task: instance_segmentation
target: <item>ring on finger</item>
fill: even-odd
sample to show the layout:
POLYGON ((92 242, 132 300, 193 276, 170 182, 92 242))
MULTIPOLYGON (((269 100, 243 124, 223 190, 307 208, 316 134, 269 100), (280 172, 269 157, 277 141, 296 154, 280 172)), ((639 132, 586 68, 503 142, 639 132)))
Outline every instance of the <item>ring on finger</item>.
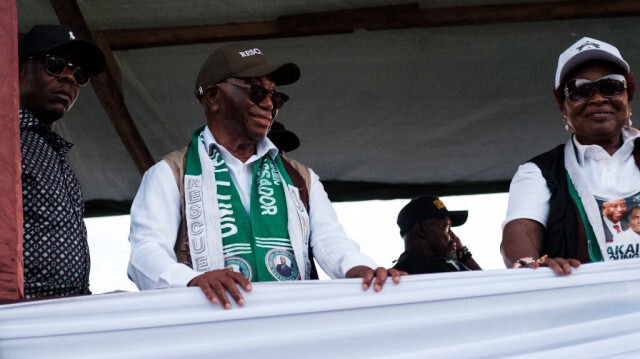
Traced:
POLYGON ((546 254, 544 255, 538 259, 537 260, 536 262, 541 265, 545 263, 547 259, 547 255, 546 254))

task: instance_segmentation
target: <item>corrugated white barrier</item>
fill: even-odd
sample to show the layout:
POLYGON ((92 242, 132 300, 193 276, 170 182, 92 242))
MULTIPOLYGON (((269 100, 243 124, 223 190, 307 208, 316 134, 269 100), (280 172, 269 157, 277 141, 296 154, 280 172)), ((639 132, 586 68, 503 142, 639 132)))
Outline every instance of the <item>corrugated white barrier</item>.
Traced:
POLYGON ((227 311, 209 303, 197 288, 97 295, 0 306, 0 358, 328 358, 402 358, 593 357, 640 357, 640 259, 583 265, 571 275, 558 277, 546 268, 406 276, 398 286, 388 282, 382 292, 362 291, 358 280, 344 280, 286 283, 257 283, 251 293, 245 295, 247 305, 227 311))

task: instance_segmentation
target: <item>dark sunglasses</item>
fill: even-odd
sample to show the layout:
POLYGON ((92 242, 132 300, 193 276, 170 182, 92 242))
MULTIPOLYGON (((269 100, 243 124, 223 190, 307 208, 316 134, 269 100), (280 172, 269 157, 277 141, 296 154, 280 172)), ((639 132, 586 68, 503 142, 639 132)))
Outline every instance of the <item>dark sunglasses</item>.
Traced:
POLYGON ((259 104, 264 100, 267 95, 270 95, 271 100, 274 109, 278 109, 282 107, 289 99, 289 98, 286 94, 272 90, 269 90, 261 86, 254 84, 240 84, 236 83, 226 82, 228 84, 239 87, 246 88, 250 88, 250 100, 255 104, 259 104))
POLYGON ((47 72, 52 75, 57 77, 61 75, 65 70, 68 66, 71 70, 75 81, 78 85, 83 86, 87 84, 90 78, 88 74, 84 69, 79 66, 74 64, 59 56, 48 54, 38 58, 33 58, 44 62, 47 72))
POLYGON ((582 101, 591 97, 595 88, 602 96, 608 98, 622 95, 625 91, 627 87, 626 80, 623 75, 617 74, 611 74, 602 77, 594 82, 587 79, 576 79, 568 82, 565 87, 564 92, 566 97, 571 101, 582 101))

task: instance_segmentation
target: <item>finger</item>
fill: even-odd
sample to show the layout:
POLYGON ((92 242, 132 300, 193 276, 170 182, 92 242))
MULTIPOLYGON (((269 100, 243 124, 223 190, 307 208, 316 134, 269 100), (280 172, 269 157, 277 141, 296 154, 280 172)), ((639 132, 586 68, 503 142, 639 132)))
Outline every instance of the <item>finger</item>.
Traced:
POLYGON ((555 259, 547 258, 546 262, 544 263, 546 267, 547 266, 557 274, 558 274, 558 269, 559 265, 558 265, 556 260, 555 259))
POLYGON ((382 288, 388 276, 387 270, 383 267, 377 267, 375 271, 375 276, 374 291, 379 292, 382 288))
POLYGON ((202 291, 205 296, 210 302, 215 304, 218 303, 217 297, 212 288, 208 282, 204 274, 199 276, 198 276, 191 280, 186 286, 193 287, 199 287, 202 291))
POLYGON ((578 264, 579 267, 580 263, 578 260, 572 259, 562 259, 562 267, 564 270, 565 274, 569 274, 574 271, 573 270, 572 267, 578 267, 574 264, 578 264))
POLYGON ((570 274, 572 271, 571 264, 570 266, 569 262, 563 259, 558 261, 563 270, 564 274, 570 274))
POLYGON ((555 258, 553 259, 547 259, 547 264, 554 272, 555 273, 559 275, 566 274, 570 274, 571 272, 570 266, 568 269, 569 270, 567 273, 565 267, 562 262, 565 262, 560 258, 555 258))
POLYGON ((205 296, 211 303, 216 304, 218 303, 218 300, 211 286, 206 282, 200 282, 198 285, 201 289, 205 296))
POLYGON ((221 304, 225 310, 231 309, 231 305, 226 293, 224 285, 220 282, 216 280, 211 286, 215 294, 218 298, 221 304))
POLYGON ((235 284, 236 283, 232 283, 231 285, 227 287, 225 286, 229 294, 233 299, 239 306, 243 306, 245 302, 243 295, 235 284))
POLYGON ((251 291, 252 288, 251 283, 243 274, 236 272, 230 272, 226 274, 231 277, 246 291, 251 291))
POLYGON ((372 269, 367 267, 361 270, 360 276, 363 278, 362 285, 363 290, 368 290, 372 282, 374 277, 374 273, 372 269))
POLYGON ((450 230, 449 233, 451 237, 455 242, 457 247, 460 248, 464 247, 463 246, 462 243, 460 239, 454 232, 450 230))
MULTIPOLYGON (((238 282, 237 284, 236 280, 240 279, 235 276, 229 275, 228 277, 223 279, 221 282, 224 287, 229 294, 240 307, 245 304, 244 298, 241 292, 238 287, 238 282)), ((240 274, 243 279, 245 277, 240 274)))
POLYGON ((561 258, 557 258, 558 263, 561 267, 563 271, 563 274, 568 274, 572 273, 572 269, 570 264, 569 261, 566 260, 561 258))
POLYGON ((389 268, 388 270, 388 274, 392 277, 393 282, 397 284, 400 283, 402 274, 403 275, 408 275, 408 273, 403 271, 399 271, 399 270, 393 268, 389 268))

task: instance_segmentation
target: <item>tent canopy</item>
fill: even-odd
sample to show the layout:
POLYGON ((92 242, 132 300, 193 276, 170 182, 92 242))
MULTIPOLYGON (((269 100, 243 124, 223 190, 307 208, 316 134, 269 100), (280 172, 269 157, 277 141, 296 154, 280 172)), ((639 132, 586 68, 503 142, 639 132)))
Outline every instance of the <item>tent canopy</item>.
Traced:
POLYGON ((186 145, 191 131, 204 123, 203 113, 193 94, 195 77, 206 56, 225 43, 245 40, 260 48, 272 62, 293 61, 301 68, 301 80, 278 89, 291 97, 277 118, 301 138, 301 147, 289 155, 312 167, 320 176, 332 200, 405 198, 424 193, 443 195, 506 191, 518 164, 568 139, 551 93, 559 53, 581 37, 588 36, 615 44, 634 70, 640 63, 640 1, 517 1, 513 0, 405 1, 398 0, 282 1, 158 1, 17 0, 19 33, 26 33, 34 23, 62 23, 72 28, 78 37, 95 40, 107 54, 109 70, 83 89, 73 109, 56 126, 56 131, 75 145, 68 157, 83 187, 89 215, 127 212, 141 179, 141 173, 167 153, 186 145))

